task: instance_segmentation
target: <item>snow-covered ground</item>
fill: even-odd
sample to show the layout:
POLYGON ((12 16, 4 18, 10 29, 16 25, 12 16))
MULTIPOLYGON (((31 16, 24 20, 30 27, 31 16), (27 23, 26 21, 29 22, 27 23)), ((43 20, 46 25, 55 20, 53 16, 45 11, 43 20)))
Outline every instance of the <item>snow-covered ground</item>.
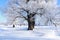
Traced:
POLYGON ((27 30, 27 26, 17 26, 14 28, 13 29, 11 25, 8 26, 0 25, 0 40, 60 40, 60 36, 58 35, 57 34, 56 28, 52 26, 35 26, 34 30, 27 30))

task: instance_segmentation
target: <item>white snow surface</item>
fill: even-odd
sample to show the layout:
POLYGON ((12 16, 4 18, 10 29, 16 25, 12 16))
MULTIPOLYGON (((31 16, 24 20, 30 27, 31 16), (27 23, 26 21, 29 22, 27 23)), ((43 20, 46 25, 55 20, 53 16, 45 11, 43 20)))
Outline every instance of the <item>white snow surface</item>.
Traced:
POLYGON ((13 29, 12 25, 4 26, 5 25, 0 25, 0 40, 60 40, 60 36, 57 34, 59 34, 56 29, 55 27, 51 26, 34 26, 36 27, 32 30, 27 30, 28 27, 26 26, 17 26, 14 28, 13 29))

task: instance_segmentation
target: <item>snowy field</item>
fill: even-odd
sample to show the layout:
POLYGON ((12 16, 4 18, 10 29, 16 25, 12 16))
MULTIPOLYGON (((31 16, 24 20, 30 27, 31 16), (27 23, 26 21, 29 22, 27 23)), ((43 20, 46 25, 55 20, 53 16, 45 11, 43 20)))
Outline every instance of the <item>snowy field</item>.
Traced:
POLYGON ((11 25, 7 26, 0 25, 0 40, 60 40, 60 37, 57 32, 55 27, 49 26, 35 26, 34 30, 29 30, 28 32, 27 27, 28 26, 17 26, 14 28, 13 29, 11 25))

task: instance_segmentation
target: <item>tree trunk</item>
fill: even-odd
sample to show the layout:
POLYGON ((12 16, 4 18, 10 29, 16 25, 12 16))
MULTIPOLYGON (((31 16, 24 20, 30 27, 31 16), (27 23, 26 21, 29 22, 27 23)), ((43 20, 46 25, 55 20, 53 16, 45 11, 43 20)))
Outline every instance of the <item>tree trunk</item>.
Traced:
POLYGON ((30 18, 28 21, 28 30, 33 30, 33 29, 35 25, 35 21, 33 17, 32 21, 30 18))
POLYGON ((35 21, 29 21, 28 24, 28 30, 33 30, 35 23, 35 21))
POLYGON ((27 22, 28 20, 28 30, 33 30, 33 29, 35 25, 35 20, 33 12, 32 14, 27 15, 28 19, 27 22))

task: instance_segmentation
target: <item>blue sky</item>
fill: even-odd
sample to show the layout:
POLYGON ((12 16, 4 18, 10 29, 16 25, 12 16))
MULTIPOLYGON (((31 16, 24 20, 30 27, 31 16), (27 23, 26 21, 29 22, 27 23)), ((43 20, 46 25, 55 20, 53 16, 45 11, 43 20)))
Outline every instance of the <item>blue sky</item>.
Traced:
MULTIPOLYGON (((3 12, 1 10, 0 12, 0 22, 4 22, 7 20, 6 19, 3 15, 3 12), (4 20, 5 20, 5 21, 4 21, 4 20)), ((0 7, 2 7, 2 8, 6 6, 7 2, 7 0, 0 0, 0 7)), ((56 5, 60 5, 60 0, 58 0, 58 4, 56 5)))
POLYGON ((0 23, 3 23, 7 21, 5 17, 0 10, 0 23))
POLYGON ((6 6, 7 2, 7 0, 0 0, 0 7, 2 7, 6 6))
MULTIPOLYGON (((7 20, 4 16, 2 11, 0 9, 0 23, 3 23, 7 21, 7 20)), ((7 2, 7 0, 0 0, 0 7, 4 8, 6 6, 7 2)))
POLYGON ((58 0, 58 5, 60 5, 60 0, 58 0))

